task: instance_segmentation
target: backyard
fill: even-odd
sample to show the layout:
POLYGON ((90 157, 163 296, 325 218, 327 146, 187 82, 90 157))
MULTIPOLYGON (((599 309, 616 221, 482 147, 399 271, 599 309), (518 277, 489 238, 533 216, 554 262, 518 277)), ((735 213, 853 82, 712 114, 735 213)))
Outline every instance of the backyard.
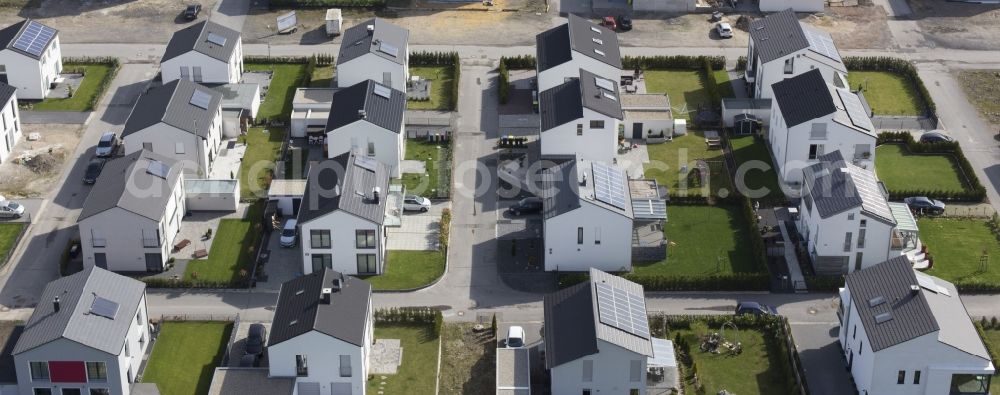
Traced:
POLYGON ((402 290, 411 289, 428 285, 442 276, 445 269, 446 257, 444 253, 436 251, 389 250, 384 274, 371 276, 359 276, 370 283, 375 290, 402 290))
POLYGON ((391 325, 375 324, 374 335, 377 339, 399 339, 403 350, 402 355, 402 362, 395 375, 370 375, 367 385, 367 393, 430 395, 435 393, 437 375, 439 339, 434 332, 433 324, 415 325, 391 325))
POLYGON ((105 80, 112 78, 114 66, 108 64, 84 63, 65 63, 63 67, 64 73, 72 73, 82 69, 84 77, 79 86, 73 93, 72 97, 61 99, 47 99, 32 105, 32 110, 47 111, 91 111, 110 82, 105 80))
POLYGON ((286 133, 284 128, 272 127, 254 127, 249 129, 246 135, 240 137, 240 141, 247 143, 247 149, 240 165, 239 178, 241 190, 240 194, 241 198, 252 199, 266 196, 272 175, 275 160, 278 158, 286 133))
POLYGON ((450 172, 451 147, 450 142, 429 142, 424 139, 406 139, 406 147, 405 160, 420 160, 425 162, 426 174, 410 173, 404 173, 401 180, 408 194, 412 194, 429 197, 449 197, 450 176, 441 172, 450 172))
POLYGON ((313 70, 309 86, 315 88, 331 88, 333 84, 334 65, 317 65, 313 70))
POLYGON ((894 115, 917 116, 923 114, 924 105, 914 85, 902 75, 883 71, 849 71, 848 80, 852 91, 860 88, 875 115, 894 115))
MULTIPOLYGON (((711 97, 709 91, 705 88, 708 81, 702 70, 692 70, 675 69, 671 70, 645 70, 644 75, 647 93, 666 93, 669 97, 672 110, 676 117, 681 118, 681 113, 690 122, 692 118, 691 114, 701 106, 711 105, 717 107, 720 103, 711 103, 711 97)), ((718 84, 717 87, 720 97, 732 97, 733 93, 728 74, 725 70, 713 71, 713 75, 718 84)))
POLYGON ((222 219, 215 234, 208 257, 204 259, 192 260, 187 264, 184 275, 184 279, 190 281, 206 282, 212 284, 228 285, 247 278, 252 264, 255 258, 256 243, 260 235, 260 229, 255 227, 254 223, 262 217, 262 203, 252 205, 247 209, 246 218, 240 219, 222 219))
POLYGON ((939 154, 924 154, 916 155, 909 153, 903 145, 895 144, 886 144, 876 147, 875 159, 878 178, 883 182, 889 191, 917 190, 961 192, 965 190, 965 184, 962 179, 960 168, 951 156, 939 154))
POLYGON ((449 323, 444 325, 441 338, 442 342, 442 355, 448 356, 441 361, 440 393, 446 395, 486 395, 495 393, 495 376, 496 340, 489 328, 477 332, 473 330, 474 323, 449 323))
POLYGON ((708 196, 710 191, 712 196, 718 196, 720 189, 725 188, 727 192, 732 190, 730 179, 723 163, 723 151, 719 149, 709 150, 704 140, 703 131, 689 130, 687 135, 676 137, 670 142, 647 145, 650 162, 644 166, 644 175, 648 178, 653 178, 662 186, 667 187, 671 195, 693 195, 708 196), (710 172, 708 179, 709 186, 689 187, 686 181, 688 172, 681 174, 681 167, 687 167, 688 171, 696 167, 696 159, 704 159, 709 166, 710 172), (680 182, 685 179, 683 188, 680 182))
POLYGON ((162 395, 200 395, 207 394, 215 368, 221 363, 233 326, 232 322, 206 322, 189 321, 185 322, 162 322, 159 334, 152 346, 152 352, 142 378, 143 382, 156 383, 162 395))
POLYGON ((453 91, 452 86, 457 82, 454 81, 453 70, 451 66, 415 66, 409 68, 410 76, 417 76, 431 81, 430 99, 422 101, 408 100, 407 109, 412 110, 428 110, 451 111, 452 101, 451 95, 453 91))
POLYGON ((8 255, 16 246, 16 242, 19 235, 26 225, 23 223, 0 223, 0 266, 5 265, 8 255))
POLYGON ((930 218, 925 217, 918 219, 919 237, 932 257, 934 266, 925 273, 959 284, 987 284, 1000 286, 1000 270, 989 268, 1000 256, 1000 243, 992 233, 987 222, 982 220, 964 219, 930 218), (980 258, 985 250, 989 257, 985 268, 980 267, 980 258))
POLYGON ((734 157, 737 164, 737 178, 734 183, 738 189, 747 189, 742 193, 752 199, 783 200, 784 194, 779 185, 776 171, 772 163, 770 154, 764 141, 758 141, 752 136, 743 136, 739 137, 731 137, 729 140, 734 157), (743 173, 745 178, 742 183, 738 180, 742 165, 754 161, 758 161, 767 166, 767 170, 753 169, 748 169, 743 173), (760 188, 767 188, 768 194, 761 196, 754 195, 750 192, 760 188))
POLYGON ((251 64, 247 63, 244 70, 248 72, 257 71, 272 71, 273 75, 264 100, 261 104, 258 111, 257 120, 263 120, 277 118, 286 123, 291 113, 294 94, 296 89, 305 76, 306 64, 302 63, 280 64, 251 64))
POLYGON ((642 275, 665 275, 698 276, 733 273, 751 273, 757 271, 750 243, 749 227, 738 206, 722 205, 668 205, 668 219, 664 231, 669 243, 666 261, 647 263, 633 263, 633 274, 642 275))
POLYGON ((959 72, 958 78, 969 101, 975 105, 983 117, 989 122, 993 124, 1000 124, 1000 72, 993 70, 968 70, 959 72))

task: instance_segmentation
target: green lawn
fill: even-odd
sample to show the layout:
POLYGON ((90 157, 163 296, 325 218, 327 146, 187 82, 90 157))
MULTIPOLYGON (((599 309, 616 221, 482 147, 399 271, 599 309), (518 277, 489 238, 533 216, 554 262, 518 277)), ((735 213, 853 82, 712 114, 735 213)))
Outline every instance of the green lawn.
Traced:
POLYGON ((644 166, 644 173, 646 177, 653 178, 662 186, 666 186, 671 194, 683 194, 707 196, 710 192, 717 197, 720 189, 725 188, 727 192, 732 190, 730 179, 723 163, 723 151, 719 149, 709 150, 705 144, 703 131, 689 130, 687 135, 674 138, 672 142, 647 145, 650 162, 644 166), (688 171, 696 168, 696 159, 703 159, 708 162, 710 171, 709 186, 702 186, 698 188, 686 187, 681 187, 681 179, 686 183, 687 172, 682 174, 680 170, 686 164, 688 171))
POLYGON ((452 66, 423 66, 419 67, 409 67, 410 76, 418 76, 431 81, 431 87, 430 100, 422 101, 409 100, 406 107, 411 110, 432 110, 449 111, 454 110, 451 106, 452 102, 451 97, 453 92, 452 85, 457 83, 454 79, 452 66))
POLYGON ((163 323, 143 375, 142 382, 156 383, 162 395, 198 395, 207 394, 215 368, 220 364, 228 342, 233 325, 229 322, 167 322, 163 323))
POLYGON ((249 129, 247 134, 239 139, 247 144, 247 150, 240 165, 239 176, 241 191, 241 198, 249 198, 266 197, 271 178, 271 172, 274 167, 274 163, 278 158, 286 133, 285 128, 267 127, 254 127, 249 129))
POLYGON ((411 289, 429 284, 436 280, 443 275, 446 264, 446 256, 441 251, 424 251, 392 250, 388 252, 386 272, 380 275, 368 276, 361 276, 369 282, 375 290, 400 290, 411 289))
MULTIPOLYGON (((692 116, 699 106, 711 106, 709 92, 704 88, 707 81, 701 70, 645 70, 644 75, 647 93, 666 93, 669 97, 673 113, 675 118, 686 118, 691 125, 692 116)), ((731 94, 731 86, 728 91, 721 91, 720 94, 731 94)), ((728 74, 724 80, 728 82, 728 74)))
POLYGON ((847 74, 851 90, 861 89, 874 114, 879 115, 922 115, 924 106, 914 86, 901 75, 880 71, 851 71, 847 74))
POLYGON ((273 71, 273 76, 265 98, 258 111, 257 119, 281 118, 282 121, 287 122, 292 110, 292 102, 295 90, 304 77, 306 64, 245 64, 245 71, 273 71))
POLYGON ((448 196, 450 178, 441 176, 441 171, 451 171, 442 160, 448 158, 451 147, 449 142, 429 142, 419 139, 406 139, 406 147, 405 160, 421 160, 425 162, 427 174, 405 173, 402 177, 402 183, 406 187, 407 193, 431 197, 448 196))
POLYGON ((633 274, 661 274, 691 276, 732 273, 749 273, 756 272, 755 263, 751 251, 749 225, 737 206, 719 205, 714 206, 696 205, 668 205, 668 219, 664 231, 669 242, 667 260, 650 263, 633 263, 633 274))
POLYGON ((222 219, 212 237, 214 238, 207 258, 190 261, 185 270, 184 276, 185 280, 193 280, 217 283, 227 283, 243 279, 242 269, 250 269, 255 257, 255 244, 260 234, 260 229, 254 229, 254 220, 261 217, 262 204, 253 204, 247 211, 247 218, 241 219, 222 219))
POLYGON ((728 71, 723 68, 723 69, 713 71, 714 78, 718 85, 719 94, 723 98, 730 98, 735 97, 732 84, 730 82, 730 77, 728 71))
POLYGON ((1000 270, 997 266, 1000 261, 1000 244, 990 230, 986 222, 982 220, 935 218, 922 217, 918 219, 919 236, 923 244, 927 246, 933 260, 933 267, 925 272, 952 282, 1000 284, 1000 270), (979 264, 984 248, 989 255, 989 264, 985 272, 980 270, 979 264))
POLYGON ((321 88, 328 88, 332 87, 334 65, 327 65, 325 66, 316 66, 313 71, 311 78, 310 87, 321 88))
POLYGON ((737 165, 737 179, 741 173, 745 177, 742 183, 738 180, 734 180, 734 184, 748 196, 754 199, 762 198, 779 200, 784 198, 784 194, 780 188, 775 168, 772 163, 770 154, 764 141, 756 141, 753 136, 743 136, 739 137, 733 137, 729 139, 737 165), (766 165, 768 170, 760 170, 748 167, 745 171, 740 168, 749 161, 749 165, 766 165), (750 192, 764 187, 768 190, 767 194, 759 196, 750 192))
MULTIPOLYGON (((984 330, 985 338, 983 339, 987 346, 994 354, 1000 351, 1000 330, 996 329, 991 329, 989 330, 984 330)), ((990 394, 1000 394, 1000 374, 995 374, 992 379, 990 387, 990 394)))
MULTIPOLYGON (((742 343, 743 351, 738 355, 730 355, 725 353, 715 354, 701 351, 699 347, 701 343, 700 338, 708 332, 699 333, 691 329, 678 330, 667 337, 672 340, 677 332, 691 344, 691 357, 697 367, 698 380, 704 385, 707 394, 715 394, 722 390, 727 390, 731 393, 742 395, 768 395, 785 393, 787 380, 786 371, 775 348, 768 347, 763 334, 757 330, 749 329, 733 330, 727 327, 725 331, 713 330, 723 333, 726 340, 742 343)), ((686 393, 695 393, 689 377, 682 379, 686 393)))
POLYGON ((439 337, 434 334, 433 325, 387 325, 375 324, 374 334, 377 339, 399 339, 401 343, 403 360, 396 375, 389 375, 383 380, 380 375, 375 375, 367 382, 367 393, 372 394, 382 393, 394 394, 433 395, 435 391, 437 376, 439 337), (385 386, 379 386, 384 380, 385 386))
POLYGON ((0 267, 6 263, 7 255, 16 247, 15 242, 18 236, 26 224, 22 223, 0 223, 0 267))
POLYGON ((965 191, 965 186, 959 168, 951 156, 943 155, 914 155, 909 153, 904 146, 896 144, 886 144, 877 147, 875 152, 876 170, 879 179, 884 182, 888 190, 920 190, 943 191, 965 191))
POLYGON ((104 80, 112 77, 112 73, 113 67, 105 64, 93 64, 65 63, 63 68, 66 73, 76 70, 83 69, 85 75, 80 85, 70 98, 62 99, 47 99, 32 105, 33 110, 60 111, 88 111, 93 110, 92 105, 97 102, 93 98, 98 97, 104 93, 104 80))

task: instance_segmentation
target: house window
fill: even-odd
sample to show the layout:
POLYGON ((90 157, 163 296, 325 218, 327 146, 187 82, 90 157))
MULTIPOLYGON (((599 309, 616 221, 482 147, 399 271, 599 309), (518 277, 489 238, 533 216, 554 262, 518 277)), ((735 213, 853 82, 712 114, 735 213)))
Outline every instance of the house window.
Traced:
POLYGON ((859 342, 859 348, 858 355, 860 356, 863 352, 863 340, 859 342))
POLYGON ((583 134, 583 125, 581 124, 577 124, 577 134, 578 136, 582 136, 583 134))
POLYGON ((189 80, 190 80, 190 71, 189 67, 183 66, 181 67, 180 68, 180 79, 189 80))
POLYGON ((107 239, 103 237, 100 231, 96 229, 91 229, 92 243, 92 247, 99 248, 106 247, 107 239))
POLYGON ((331 248, 330 230, 310 230, 311 248, 331 248))
POLYGON ((856 339, 857 330, 857 326, 855 324, 853 327, 852 339, 856 339))
POLYGON ((348 355, 340 355, 340 377, 352 377, 352 370, 350 356, 348 355))
POLYGON ((376 254, 357 254, 357 268, 358 274, 372 274, 377 273, 377 269, 376 254))
POLYGON ((141 309, 137 312, 136 319, 136 325, 141 326, 143 323, 143 318, 141 309))
POLYGON ((899 370, 897 376, 897 384, 904 384, 905 380, 906 373, 905 370, 899 370))
POLYGON ((152 151, 153 149, 152 143, 148 142, 143 142, 142 145, 143 149, 148 151, 152 151))
POLYGON ((90 390, 90 395, 110 395, 110 393, 109 389, 105 388, 93 388, 91 389, 90 390))
POLYGON ((313 273, 314 272, 322 271, 325 268, 332 268, 332 254, 312 254, 311 257, 313 273))
POLYGON ((376 248, 376 239, 375 230, 356 230, 356 248, 376 248))
POLYGON ((920 384, 921 371, 918 370, 914 372, 913 380, 913 384, 920 384))
POLYGON ((827 137, 827 123, 814 123, 811 125, 810 140, 825 140, 827 137))
POLYGON ((784 67, 784 74, 793 74, 794 66, 794 58, 789 58, 785 60, 784 67))
POLYGON ((88 381, 107 381, 107 370, 105 362, 86 362, 87 373, 88 381))
POLYGON ((637 382, 641 381, 642 376, 641 375, 642 371, 641 364, 641 360, 631 360, 630 363, 630 370, 629 368, 630 376, 630 382, 637 382))
POLYGON ((175 154, 185 154, 185 146, 183 142, 176 142, 175 145, 175 154))
POLYGON ((817 159, 817 157, 824 154, 824 146, 821 144, 811 144, 809 147, 809 154, 808 159, 813 160, 817 159))
POLYGON ((857 242, 857 247, 860 248, 865 248, 866 229, 862 228, 860 229, 859 230, 859 234, 857 242))
POLYGON ((140 346, 144 345, 145 341, 145 333, 142 333, 139 338, 138 342, 140 345, 140 346))
POLYGON ((844 248, 844 252, 850 252, 851 250, 851 243, 853 236, 852 232, 846 232, 845 235, 844 248))
POLYGON ((599 227, 595 227, 595 237, 594 244, 596 245, 600 245, 601 243, 601 231, 599 227))
POLYGON ((308 376, 308 370, 307 357, 304 355, 296 355, 296 375, 299 377, 304 377, 308 376))
POLYGON ((605 122, 602 120, 592 120, 588 123, 590 123, 590 129, 603 129, 605 126, 605 122))
POLYGON ((579 244, 583 244, 583 229, 582 227, 578 227, 577 238, 578 239, 577 242, 579 244))
POLYGON ((48 366, 48 362, 29 362, 30 371, 32 380, 49 380, 50 378, 48 366))
POLYGON ((848 213, 848 219, 849 221, 853 221, 855 218, 855 217, 854 213, 850 213, 849 215, 848 213))
POLYGON ((638 395, 640 394, 639 389, 635 388, 631 389, 630 390, 629 395, 638 395))
POLYGON ((129 347, 128 342, 125 342, 124 347, 124 353, 126 357, 130 357, 131 356, 129 347))
POLYGON ((990 380, 991 376, 970 374, 953 374, 950 387, 950 394, 957 395, 985 395, 989 394, 990 380))
POLYGON ((33 394, 36 395, 52 395, 52 390, 48 388, 36 388, 34 389, 33 390, 33 394))
MULTIPOLYGON (((592 381, 593 377, 593 360, 584 360, 582 368, 582 381, 587 382, 592 381)), ((590 390, 585 390, 586 392, 590 390)))
POLYGON ((583 389, 582 391, 582 395, 592 395, 592 390, 590 389, 583 389))
POLYGON ((374 156, 376 155, 375 144, 374 142, 368 142, 367 147, 367 155, 370 156, 374 156))

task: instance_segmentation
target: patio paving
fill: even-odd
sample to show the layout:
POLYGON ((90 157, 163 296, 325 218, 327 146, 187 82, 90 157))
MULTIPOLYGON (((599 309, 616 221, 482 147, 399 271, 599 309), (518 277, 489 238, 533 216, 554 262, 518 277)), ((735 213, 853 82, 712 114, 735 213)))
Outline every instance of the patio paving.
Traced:
POLYGON ((185 260, 192 259, 195 251, 203 249, 207 252, 211 250, 211 245, 215 238, 218 229, 219 221, 224 218, 232 218, 237 219, 242 218, 246 209, 246 204, 241 204, 236 212, 189 212, 183 219, 180 231, 176 236, 174 240, 174 246, 180 243, 185 239, 190 241, 189 245, 177 251, 172 251, 170 257, 180 260, 185 260), (213 237, 203 240, 203 236, 210 228, 213 233, 213 237))
POLYGON ((440 232, 440 221, 442 210, 451 206, 449 202, 435 202, 426 213, 418 213, 406 212, 401 218, 401 227, 387 228, 387 250, 416 250, 429 251, 438 249, 438 236, 440 232))
POLYGON ((256 289, 279 292, 281 284, 302 275, 302 258, 300 245, 290 248, 284 248, 280 246, 280 232, 272 232, 267 244, 267 258, 263 269, 267 276, 267 281, 256 281, 256 289))
POLYGON ((369 359, 370 366, 369 371, 370 374, 396 374, 399 366, 401 366, 403 350, 399 339, 376 339, 375 343, 372 347, 369 359))
POLYGON ((400 169, 401 173, 405 173, 426 174, 426 162, 421 160, 403 160, 400 164, 400 169))
POLYGON ((220 151, 213 164, 212 169, 209 175, 208 179, 233 179, 239 172, 240 167, 247 148, 247 144, 237 142, 237 138, 222 140, 220 151))
MULTIPOLYGON (((240 321, 234 329, 235 333, 233 338, 234 340, 229 352, 228 367, 239 367, 240 358, 244 355, 247 335, 252 324, 262 324, 266 330, 266 336, 271 335, 271 322, 255 321, 240 321)), ((267 358, 261 358, 259 368, 269 367, 267 358)), ((265 345, 267 340, 265 337, 265 345)), ((265 353, 266 356, 266 348, 265 353)))
POLYGON ((616 157, 617 161, 616 165, 626 171, 629 179, 643 178, 643 169, 644 165, 650 162, 647 146, 645 142, 634 140, 627 140, 631 144, 637 146, 625 152, 619 151, 616 157))
POLYGON ((46 99, 62 99, 70 97, 68 88, 75 92, 77 91, 84 78, 84 74, 72 73, 64 73, 59 75, 55 83, 56 84, 55 88, 51 89, 46 96, 46 99))

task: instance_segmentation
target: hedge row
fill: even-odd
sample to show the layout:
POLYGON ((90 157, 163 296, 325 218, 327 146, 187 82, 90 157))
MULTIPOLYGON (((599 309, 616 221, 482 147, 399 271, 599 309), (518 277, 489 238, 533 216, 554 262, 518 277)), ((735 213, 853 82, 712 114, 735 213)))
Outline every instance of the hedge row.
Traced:
POLYGON ((379 324, 414 325, 415 324, 429 324, 434 326, 435 336, 440 336, 441 330, 443 326, 443 316, 440 310, 428 307, 394 307, 376 309, 374 313, 374 323, 379 324))
POLYGON ((903 75, 909 82, 915 86, 919 95, 924 108, 925 116, 936 119, 936 106, 932 98, 913 64, 903 59, 891 57, 847 57, 843 59, 846 67, 849 71, 883 71, 903 75))
POLYGON ((231 288, 238 289, 247 288, 250 284, 248 280, 220 281, 214 281, 192 280, 181 278, 176 279, 161 277, 148 277, 140 279, 145 283, 148 288, 197 288, 218 289, 231 288))
POLYGON ((745 71, 747 68, 747 60, 746 56, 741 56, 737 58, 736 66, 735 70, 738 71, 745 71))
POLYGON ((677 55, 673 56, 640 56, 638 57, 626 56, 622 58, 623 70, 633 70, 637 68, 642 70, 653 69, 679 69, 702 70, 707 62, 708 66, 713 70, 719 70, 724 69, 726 60, 724 56, 698 56, 677 55))
POLYGON ((808 275, 804 277, 807 287, 810 292, 835 292, 845 285, 845 280, 844 276, 810 276, 808 275))
POLYGON ((980 337, 983 341, 990 359, 995 367, 1000 361, 997 354, 1000 350, 994 350, 989 342, 985 341, 986 337, 985 330, 1000 330, 1000 322, 995 316, 990 318, 989 320, 984 316, 978 321, 974 321, 977 332, 980 337))
POLYGON ((973 167, 964 154, 958 142, 946 142, 924 143, 915 140, 910 132, 883 132, 878 135, 876 145, 889 144, 902 144, 909 152, 917 154, 941 154, 952 155, 955 159, 965 177, 968 184, 966 190, 960 192, 954 191, 928 190, 915 189, 909 190, 889 190, 890 199, 897 200, 910 196, 925 196, 935 199, 966 202, 982 202, 986 196, 986 190, 976 175, 973 167))
POLYGON ((105 77, 100 83, 95 94, 88 105, 90 110, 96 109, 99 102, 108 89, 115 78, 117 73, 120 68, 120 60, 116 57, 68 57, 63 59, 64 64, 74 63, 87 64, 101 64, 109 66, 111 69, 105 77))
POLYGON ((460 58, 457 52, 416 52, 410 54, 409 63, 410 66, 448 66, 452 67, 453 83, 451 87, 451 101, 450 105, 453 110, 457 109, 457 103, 459 96, 459 86, 461 67, 460 58))
POLYGON ((273 9, 278 8, 317 8, 340 7, 383 7, 387 4, 387 0, 270 0, 269 7, 273 9))
POLYGON ((499 104, 506 104, 509 99, 509 92, 510 88, 509 73, 505 62, 501 59, 498 69, 498 84, 499 104))
POLYGON ((501 57, 500 62, 505 67, 510 70, 532 70, 536 68, 536 58, 532 55, 520 55, 513 57, 501 57))
POLYGON ((705 87, 712 106, 717 108, 721 106, 722 95, 720 93, 718 87, 718 82, 715 77, 710 59, 707 57, 703 57, 703 73, 706 80, 705 87))

